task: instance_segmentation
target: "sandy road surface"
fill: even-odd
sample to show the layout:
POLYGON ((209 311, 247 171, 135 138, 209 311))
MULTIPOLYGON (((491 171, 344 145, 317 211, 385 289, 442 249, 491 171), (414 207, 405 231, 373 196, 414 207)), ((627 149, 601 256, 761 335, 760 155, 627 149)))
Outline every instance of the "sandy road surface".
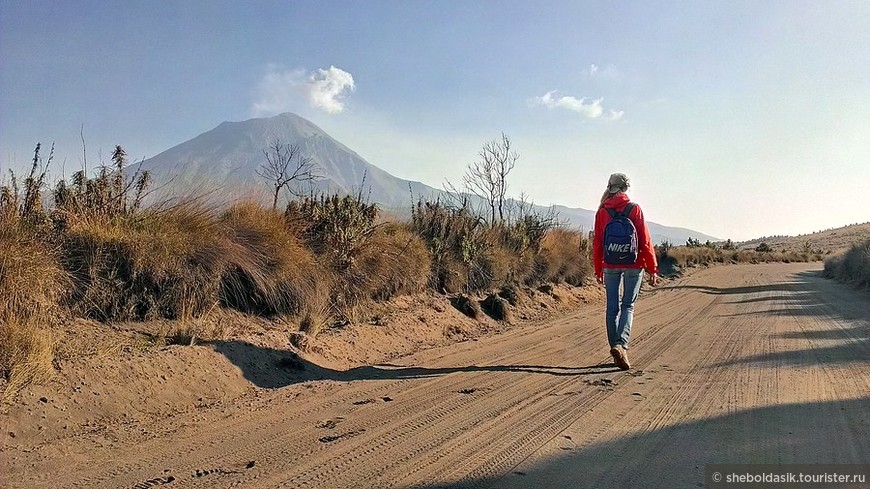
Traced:
POLYGON ((82 436, 62 451, 46 447, 34 453, 18 453, 8 465, 9 487, 213 487, 217 488, 448 487, 698 487, 707 463, 870 463, 870 303, 867 296, 818 277, 819 264, 723 266, 704 270, 653 291, 645 290, 639 302, 631 354, 636 369, 622 373, 611 367, 599 307, 590 307, 550 323, 412 355, 392 364, 336 373, 309 367, 330 379, 264 389, 232 406, 186 422, 150 426, 148 435, 116 428, 108 444, 105 432, 82 436))

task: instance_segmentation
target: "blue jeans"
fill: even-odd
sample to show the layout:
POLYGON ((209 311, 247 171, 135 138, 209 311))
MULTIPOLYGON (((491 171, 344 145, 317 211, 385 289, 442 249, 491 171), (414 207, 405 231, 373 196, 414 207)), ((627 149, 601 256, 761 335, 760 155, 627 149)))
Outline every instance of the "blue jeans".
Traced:
POLYGON ((622 269, 604 268, 604 282, 606 290, 606 325, 608 341, 611 348, 620 345, 627 348, 628 346, 632 323, 634 307, 643 279, 643 269, 622 269), (620 283, 623 283, 623 294, 620 302, 620 283))

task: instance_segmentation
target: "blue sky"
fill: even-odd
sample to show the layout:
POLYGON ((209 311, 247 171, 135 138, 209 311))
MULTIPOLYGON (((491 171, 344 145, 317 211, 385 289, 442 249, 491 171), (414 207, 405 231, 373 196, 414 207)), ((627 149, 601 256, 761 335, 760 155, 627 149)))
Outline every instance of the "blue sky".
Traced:
POLYGON ((631 194, 651 220, 737 240, 777 234, 800 234, 870 219, 870 1, 823 1, 512 2, 506 1, 152 1, 0 1, 0 170, 25 167, 37 142, 56 144, 55 177, 81 167, 81 126, 91 163, 120 143, 133 158, 151 157, 221 123, 293 111, 311 120, 372 163, 400 177, 442 187, 445 178, 457 183, 483 144, 506 132, 521 157, 510 179, 512 195, 524 192, 537 203, 595 208, 610 172, 626 172, 634 182, 631 194))

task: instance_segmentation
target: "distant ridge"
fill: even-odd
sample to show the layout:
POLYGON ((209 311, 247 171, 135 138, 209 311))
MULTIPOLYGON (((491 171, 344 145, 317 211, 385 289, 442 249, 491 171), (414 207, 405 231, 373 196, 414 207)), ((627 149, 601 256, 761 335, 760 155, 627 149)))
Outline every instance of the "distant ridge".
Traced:
POLYGON ((819 251, 823 253, 841 251, 850 248, 853 244, 870 239, 870 222, 867 222, 819 231, 809 234, 794 236, 775 236, 763 237, 737 243, 739 249, 753 249, 762 243, 765 243, 776 251, 804 251, 806 247, 813 251, 819 251))
MULTIPOLYGON (((287 144, 299 144, 303 155, 313 159, 324 178, 316 185, 315 190, 348 194, 362 191, 363 195, 387 208, 403 213, 409 212, 413 199, 443 197, 444 192, 419 182, 398 178, 368 162, 352 150, 333 138, 313 123, 295 114, 285 113, 269 118, 257 118, 239 122, 223 122, 213 129, 169 149, 143 162, 142 168, 151 171, 157 185, 166 185, 168 189, 180 191, 220 189, 220 195, 243 193, 245 188, 265 188, 268 184, 255 173, 264 161, 263 150, 278 139, 287 144)), ((719 239, 699 232, 647 222, 655 242, 669 241, 681 245, 690 237, 705 241, 719 239)), ((595 211, 578 208, 554 206, 561 218, 576 227, 591 231, 595 211)))

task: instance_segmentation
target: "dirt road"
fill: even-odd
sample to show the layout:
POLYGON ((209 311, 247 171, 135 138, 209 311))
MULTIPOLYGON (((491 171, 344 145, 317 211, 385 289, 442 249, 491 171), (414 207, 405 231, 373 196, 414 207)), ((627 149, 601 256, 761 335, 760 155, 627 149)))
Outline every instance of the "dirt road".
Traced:
MULTIPOLYGON (((653 290, 644 290, 638 304, 631 353, 634 369, 624 373, 613 368, 607 349, 600 306, 585 308, 557 321, 417 354, 386 365, 335 372, 309 365, 306 373, 322 380, 268 386, 236 403, 186 420, 172 420, 135 430, 122 427, 83 436, 62 453, 47 447, 35 453, 18 453, 9 464, 9 487, 215 487, 269 488, 420 487, 548 488, 571 487, 697 487, 702 483, 705 463, 870 463, 870 301, 867 296, 818 277, 819 264, 772 264, 713 267, 653 290)), ((256 371, 243 373, 256 382, 256 371)))

